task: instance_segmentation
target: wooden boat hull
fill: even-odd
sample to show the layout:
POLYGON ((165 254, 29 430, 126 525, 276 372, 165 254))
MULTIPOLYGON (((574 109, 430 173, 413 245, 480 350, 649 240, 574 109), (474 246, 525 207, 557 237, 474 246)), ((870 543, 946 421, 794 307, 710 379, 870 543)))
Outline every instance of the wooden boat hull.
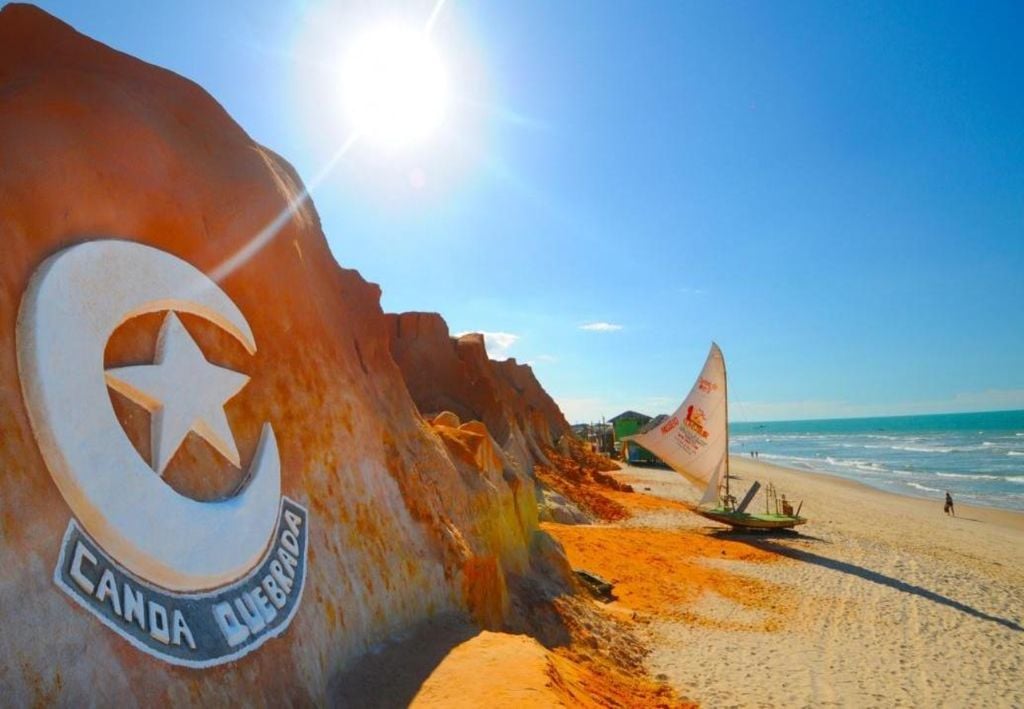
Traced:
POLYGON ((806 518, 788 515, 766 514, 754 514, 742 513, 726 510, 721 508, 709 509, 696 508, 694 511, 705 518, 740 529, 758 529, 762 530, 787 529, 806 523, 806 518))

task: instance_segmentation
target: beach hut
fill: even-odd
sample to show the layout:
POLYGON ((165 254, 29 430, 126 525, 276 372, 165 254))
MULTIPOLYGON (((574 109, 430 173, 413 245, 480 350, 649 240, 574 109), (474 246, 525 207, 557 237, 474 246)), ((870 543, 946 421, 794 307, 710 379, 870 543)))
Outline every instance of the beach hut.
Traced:
POLYGON ((652 421, 652 417, 632 410, 627 410, 608 420, 613 428, 615 449, 621 454, 623 460, 629 463, 638 463, 647 464, 659 462, 658 458, 637 444, 623 446, 623 438, 640 433, 652 421))

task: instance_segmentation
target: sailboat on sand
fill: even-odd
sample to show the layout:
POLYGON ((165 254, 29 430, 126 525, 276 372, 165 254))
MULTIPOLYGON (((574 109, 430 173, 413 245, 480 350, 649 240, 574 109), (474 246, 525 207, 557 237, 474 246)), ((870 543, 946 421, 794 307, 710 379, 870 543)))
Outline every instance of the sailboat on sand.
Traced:
POLYGON ((724 358, 718 345, 713 343, 700 375, 686 398, 674 414, 653 428, 625 439, 626 445, 638 444, 657 456, 677 472, 699 487, 704 486, 705 491, 694 511, 703 517, 741 529, 785 529, 804 524, 807 520, 799 515, 802 502, 794 510, 784 494, 780 497, 770 482, 765 489, 765 513, 747 511, 762 485, 756 480, 739 501, 732 492, 730 482, 734 477, 729 474, 727 377, 724 358))

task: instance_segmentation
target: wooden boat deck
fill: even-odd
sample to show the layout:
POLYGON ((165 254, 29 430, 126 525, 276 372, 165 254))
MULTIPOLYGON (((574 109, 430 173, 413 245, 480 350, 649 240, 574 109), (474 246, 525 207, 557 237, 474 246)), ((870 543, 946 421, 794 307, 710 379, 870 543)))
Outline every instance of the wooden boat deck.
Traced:
POLYGON ((698 514, 708 519, 739 528, 756 529, 780 529, 791 528, 806 523, 806 518, 788 515, 774 514, 753 514, 730 511, 723 508, 705 509, 698 509, 693 510, 698 514))

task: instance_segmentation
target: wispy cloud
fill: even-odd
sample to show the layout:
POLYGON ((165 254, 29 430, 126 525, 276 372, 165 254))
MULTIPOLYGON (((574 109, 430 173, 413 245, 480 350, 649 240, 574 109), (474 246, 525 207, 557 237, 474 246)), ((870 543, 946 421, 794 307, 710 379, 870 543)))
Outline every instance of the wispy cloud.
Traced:
POLYGON ((610 332, 622 330, 623 326, 619 324, 615 324, 607 322, 599 321, 584 324, 579 326, 579 329, 587 331, 598 332, 610 332))
POLYGON ((682 294, 699 296, 706 295, 708 291, 703 288, 681 287, 677 289, 682 294))
POLYGON ((505 359, 509 357, 509 351, 521 337, 516 334, 504 332, 472 331, 456 333, 456 337, 474 333, 483 335, 486 349, 491 359, 505 359))

